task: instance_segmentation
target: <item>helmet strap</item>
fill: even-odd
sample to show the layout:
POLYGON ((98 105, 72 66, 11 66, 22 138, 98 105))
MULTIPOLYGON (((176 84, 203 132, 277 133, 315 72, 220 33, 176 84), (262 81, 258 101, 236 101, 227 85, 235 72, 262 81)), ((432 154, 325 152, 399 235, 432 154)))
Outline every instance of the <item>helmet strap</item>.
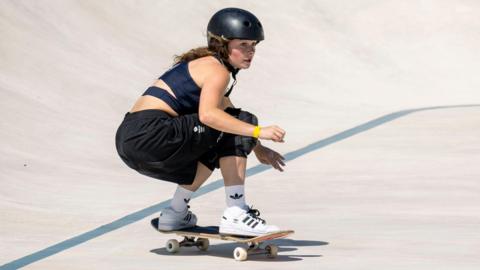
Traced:
POLYGON ((232 72, 232 76, 234 80, 234 81, 227 92, 224 96, 228 98, 231 93, 233 89, 237 82, 236 75, 238 73, 239 69, 236 69, 236 71, 232 72))
POLYGON ((228 62, 222 59, 218 54, 219 53, 214 53, 214 55, 213 56, 219 60, 227 69, 232 75, 234 81, 224 96, 227 97, 230 95, 233 89, 237 82, 236 76, 240 70, 240 69, 235 68, 228 62))
MULTIPOLYGON (((240 70, 234 67, 227 61, 220 56, 218 52, 216 52, 212 55, 216 58, 223 64, 232 75, 234 81, 224 96, 227 97, 230 95, 233 89, 237 82, 236 76, 240 70)), ((223 36, 219 36, 214 34, 210 32, 206 32, 209 40, 213 38, 223 43, 224 44, 224 48, 228 53, 228 42, 231 41, 223 36)))

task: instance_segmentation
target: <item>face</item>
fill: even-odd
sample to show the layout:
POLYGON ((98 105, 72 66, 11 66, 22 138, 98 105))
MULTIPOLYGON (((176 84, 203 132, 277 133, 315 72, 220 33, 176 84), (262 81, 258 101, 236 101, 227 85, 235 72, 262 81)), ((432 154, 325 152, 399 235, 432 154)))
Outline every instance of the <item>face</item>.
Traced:
POLYGON ((229 56, 229 60, 230 64, 236 68, 245 69, 249 68, 254 56, 255 52, 255 47, 258 41, 252 40, 246 40, 234 39, 229 42, 228 46, 229 56))

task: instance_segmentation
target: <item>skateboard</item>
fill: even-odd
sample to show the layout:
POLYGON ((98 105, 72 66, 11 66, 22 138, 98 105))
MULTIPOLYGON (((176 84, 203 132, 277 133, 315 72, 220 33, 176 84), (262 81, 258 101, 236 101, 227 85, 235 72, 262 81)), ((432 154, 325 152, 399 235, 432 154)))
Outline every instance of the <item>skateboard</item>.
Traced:
POLYGON ((166 231, 158 230, 158 218, 151 219, 151 224, 158 232, 169 234, 176 234, 185 238, 180 242, 175 239, 171 239, 166 242, 166 250, 170 253, 175 253, 179 251, 181 247, 196 247, 203 252, 209 249, 209 239, 215 239, 247 244, 247 248, 239 247, 235 248, 233 252, 233 256, 236 261, 247 261, 248 255, 257 254, 264 254, 269 258, 276 258, 278 251, 278 247, 272 244, 265 245, 264 247, 260 247, 263 242, 270 240, 283 238, 294 233, 294 230, 283 230, 259 236, 231 235, 221 234, 220 235, 218 226, 199 226, 173 231, 166 231))

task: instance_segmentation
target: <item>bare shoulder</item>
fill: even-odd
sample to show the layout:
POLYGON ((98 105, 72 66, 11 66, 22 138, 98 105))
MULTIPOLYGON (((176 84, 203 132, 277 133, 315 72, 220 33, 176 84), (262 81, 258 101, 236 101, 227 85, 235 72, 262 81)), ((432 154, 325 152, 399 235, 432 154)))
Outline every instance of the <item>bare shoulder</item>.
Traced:
POLYGON ((225 84, 228 84, 230 77, 229 72, 217 59, 212 56, 207 56, 194 60, 189 63, 189 69, 192 76, 195 81, 201 86, 207 81, 213 80, 221 82, 225 82, 225 84))

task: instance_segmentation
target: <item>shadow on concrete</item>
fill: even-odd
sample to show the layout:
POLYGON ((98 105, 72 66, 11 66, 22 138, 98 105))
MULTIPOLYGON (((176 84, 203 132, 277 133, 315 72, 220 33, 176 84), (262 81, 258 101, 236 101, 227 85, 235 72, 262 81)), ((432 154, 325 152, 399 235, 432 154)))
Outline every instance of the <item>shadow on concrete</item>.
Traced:
MULTIPOLYGON (((292 254, 284 254, 289 252, 298 251, 297 247, 312 246, 319 246, 328 245, 328 242, 310 240, 276 239, 268 242, 275 245, 278 247, 278 257, 271 259, 261 254, 255 254, 249 255, 248 260, 251 261, 280 262, 299 261, 304 259, 302 258, 315 258, 322 257, 322 255, 314 255, 310 254, 306 255, 292 254)), ((212 256, 230 259, 233 259, 233 252, 235 248, 241 246, 245 247, 246 246, 238 243, 228 243, 218 244, 212 243, 207 251, 201 251, 194 247, 182 247, 179 252, 173 254, 168 252, 165 247, 151 250, 150 252, 164 256, 175 256, 179 257, 190 256, 212 256)))

